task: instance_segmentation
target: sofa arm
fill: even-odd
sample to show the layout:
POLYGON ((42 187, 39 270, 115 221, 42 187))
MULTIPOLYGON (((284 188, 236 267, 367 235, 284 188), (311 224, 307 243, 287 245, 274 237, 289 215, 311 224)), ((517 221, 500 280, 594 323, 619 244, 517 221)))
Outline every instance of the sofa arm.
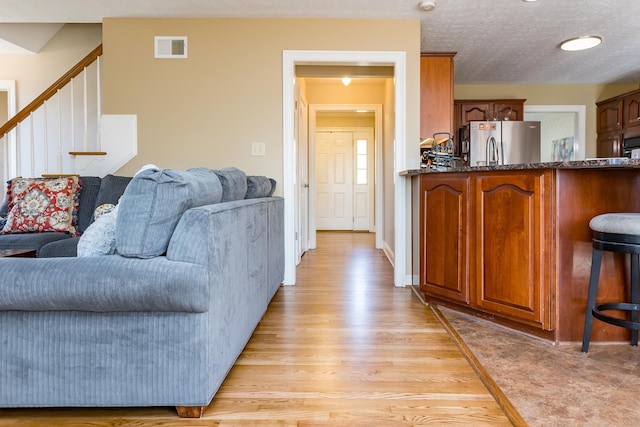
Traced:
POLYGON ((99 257, 65 258, 0 258, 0 269, 2 276, 0 283, 0 310, 53 311, 70 310, 99 312, 146 311, 175 312, 206 312, 209 307, 209 272, 205 267, 193 264, 169 261, 164 257, 143 260, 112 255, 99 257))

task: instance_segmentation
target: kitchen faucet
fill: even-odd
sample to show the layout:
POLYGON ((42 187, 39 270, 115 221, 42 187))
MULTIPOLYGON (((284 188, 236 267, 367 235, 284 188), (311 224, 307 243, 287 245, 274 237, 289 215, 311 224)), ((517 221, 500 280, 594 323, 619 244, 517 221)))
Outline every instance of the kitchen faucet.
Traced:
POLYGON ((486 152, 486 165, 496 165, 500 163, 500 159, 501 155, 498 144, 496 140, 493 136, 489 136, 491 137, 487 138, 485 150, 486 152))

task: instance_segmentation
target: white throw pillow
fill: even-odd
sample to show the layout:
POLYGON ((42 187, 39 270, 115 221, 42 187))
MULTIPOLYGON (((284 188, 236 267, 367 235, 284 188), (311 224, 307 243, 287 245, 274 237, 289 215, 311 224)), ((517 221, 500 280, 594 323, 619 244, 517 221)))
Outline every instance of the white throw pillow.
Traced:
POLYGON ((117 204, 112 210, 99 216, 84 232, 80 237, 77 246, 77 257, 94 256, 111 255, 116 253, 116 249, 115 232, 118 208, 117 204))

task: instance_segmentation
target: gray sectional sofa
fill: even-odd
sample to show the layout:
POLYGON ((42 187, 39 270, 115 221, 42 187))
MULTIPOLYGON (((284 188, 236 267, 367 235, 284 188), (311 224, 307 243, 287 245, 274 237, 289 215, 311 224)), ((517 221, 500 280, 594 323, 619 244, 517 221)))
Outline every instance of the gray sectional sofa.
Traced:
POLYGON ((182 417, 198 417, 210 402, 252 334, 284 277, 283 198, 271 196, 275 182, 263 177, 247 177, 243 172, 233 168, 218 170, 200 168, 183 171, 149 169, 131 179, 120 201, 115 228, 117 254, 104 256, 41 258, 0 258, 0 385, 0 407, 76 407, 175 406, 182 417))

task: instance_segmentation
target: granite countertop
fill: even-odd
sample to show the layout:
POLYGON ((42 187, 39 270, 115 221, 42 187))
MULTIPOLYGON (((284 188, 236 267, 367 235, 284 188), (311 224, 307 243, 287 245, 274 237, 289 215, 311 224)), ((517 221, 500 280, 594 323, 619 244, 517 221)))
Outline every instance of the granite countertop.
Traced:
POLYGON ((592 158, 584 160, 557 162, 551 162, 524 164, 498 165, 494 166, 469 166, 431 169, 427 168, 411 169, 400 172, 400 176, 411 176, 429 173, 456 172, 493 171, 510 170, 549 169, 574 169, 597 168, 640 168, 640 159, 633 159, 622 157, 624 158, 592 158))

